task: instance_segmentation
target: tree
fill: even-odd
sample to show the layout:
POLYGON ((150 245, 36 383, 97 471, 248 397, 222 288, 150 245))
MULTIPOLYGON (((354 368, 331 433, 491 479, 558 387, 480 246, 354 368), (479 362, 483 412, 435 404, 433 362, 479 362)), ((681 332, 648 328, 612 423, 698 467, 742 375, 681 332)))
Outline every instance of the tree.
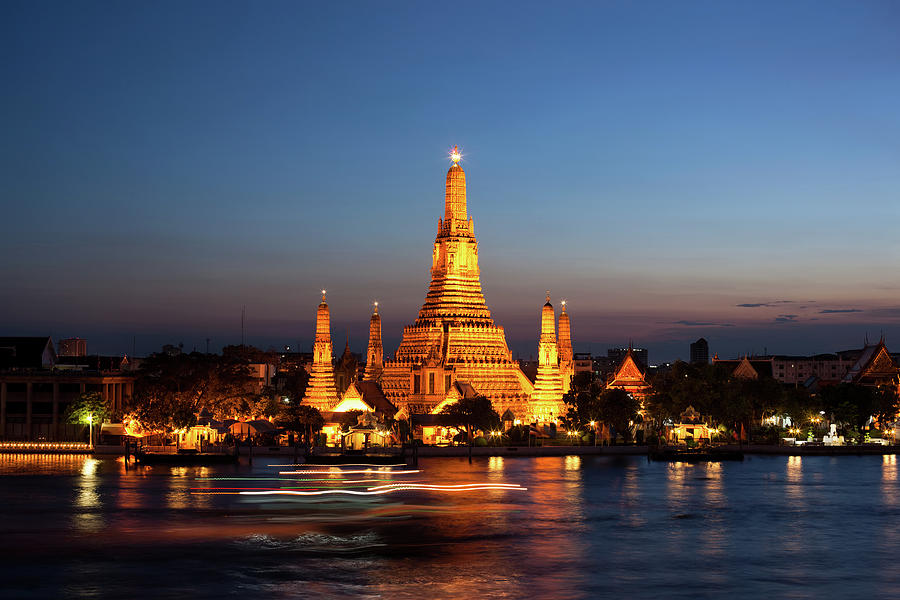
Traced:
POLYGON ((471 462, 471 449, 474 442, 474 434, 478 429, 486 431, 503 427, 499 415, 493 408, 490 400, 482 395, 469 398, 462 398, 455 402, 444 407, 441 412, 443 424, 464 431, 469 445, 469 457, 471 462))
POLYGON ((291 400, 284 405, 276 422, 280 427, 298 434, 307 450, 311 447, 313 435, 319 432, 324 426, 324 418, 316 408, 301 404, 299 400, 291 400))
POLYGON ((129 416, 148 431, 169 432, 194 425, 196 421, 195 414, 205 407, 219 420, 231 418, 244 419, 275 413, 271 397, 258 393, 249 369, 251 349, 232 350, 229 346, 221 356, 196 352, 171 354, 164 352, 151 355, 144 360, 135 383, 135 407, 129 416))
POLYGON ((102 395, 97 392, 90 392, 79 395, 68 407, 64 416, 64 420, 69 423, 76 424, 102 423, 102 421, 110 416, 110 409, 107 401, 103 399, 102 395))
POLYGON ((632 423, 639 418, 640 403, 630 394, 624 390, 616 388, 609 388, 600 393, 597 399, 599 407, 600 420, 609 425, 622 434, 625 441, 630 441, 632 434, 632 423))
POLYGON ((340 424, 340 428, 342 432, 348 432, 350 428, 356 426, 359 422, 359 416, 363 414, 364 411, 359 409, 352 409, 339 414, 338 420, 340 424))
POLYGON ((897 415, 900 410, 900 399, 898 396, 897 388, 893 386, 882 385, 874 390, 875 402, 875 410, 874 414, 879 425, 883 428, 885 428, 896 419, 897 415))
POLYGON ((598 422, 602 420, 601 407, 599 397, 603 390, 603 386, 600 382, 593 380, 593 373, 580 373, 572 378, 572 384, 569 391, 562 397, 567 409, 565 415, 560 416, 563 426, 570 431, 577 431, 590 425, 591 422, 598 422))

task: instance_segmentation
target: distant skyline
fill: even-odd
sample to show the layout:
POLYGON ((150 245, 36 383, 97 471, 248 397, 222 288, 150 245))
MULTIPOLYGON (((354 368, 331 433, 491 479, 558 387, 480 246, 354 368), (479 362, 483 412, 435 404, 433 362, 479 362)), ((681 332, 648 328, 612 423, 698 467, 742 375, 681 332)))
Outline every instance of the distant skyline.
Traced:
POLYGON ((394 354, 403 326, 413 322, 425 295, 450 146, 461 146, 486 300, 515 353, 535 355, 544 290, 569 301, 575 350, 598 352, 630 342, 649 349, 651 363, 689 357, 689 344, 703 335, 722 358, 754 353, 807 354, 852 348, 884 335, 890 350, 900 350, 900 237, 896 232, 900 204, 900 5, 895 2, 797 2, 785 3, 523 3, 381 4, 367 3, 3 3, 0 12, 3 81, 0 177, 5 202, 0 228, 0 335, 81 336, 97 351, 145 354, 171 342, 202 350, 240 342, 240 307, 247 305, 246 342, 262 346, 311 346, 319 290, 327 288, 336 355, 349 333, 353 351, 364 352, 372 300, 380 300, 386 354, 394 354))

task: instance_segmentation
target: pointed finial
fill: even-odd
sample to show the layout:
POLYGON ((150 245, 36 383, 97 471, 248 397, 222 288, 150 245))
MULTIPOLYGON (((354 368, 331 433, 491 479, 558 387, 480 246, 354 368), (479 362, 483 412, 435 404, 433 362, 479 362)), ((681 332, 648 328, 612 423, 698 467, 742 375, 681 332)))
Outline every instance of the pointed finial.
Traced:
POLYGON ((551 299, 550 292, 550 290, 546 290, 546 301, 549 303, 551 299))
POLYGON ((322 296, 322 302, 325 302, 326 300, 326 290, 324 289, 321 290, 322 296))
POLYGON ((377 300, 373 302, 374 310, 373 312, 376 314, 378 313, 378 302, 377 300))
POLYGON ((461 159, 461 154, 456 144, 451 151, 450 154, 451 161, 455 164, 458 164, 461 159))
POLYGON ((562 312, 565 312, 567 303, 567 300, 565 299, 561 299, 560 303, 562 312))

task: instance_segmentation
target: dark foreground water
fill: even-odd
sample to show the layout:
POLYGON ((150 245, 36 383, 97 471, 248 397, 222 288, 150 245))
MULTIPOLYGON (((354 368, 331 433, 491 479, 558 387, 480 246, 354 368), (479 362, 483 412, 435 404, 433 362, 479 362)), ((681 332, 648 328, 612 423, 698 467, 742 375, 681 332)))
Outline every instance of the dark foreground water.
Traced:
POLYGON ((125 469, 121 459, 0 455, 0 596, 20 598, 88 597, 92 598, 213 597, 522 598, 677 598, 700 597, 767 598, 900 597, 900 493, 896 457, 749 457, 745 462, 699 465, 648 463, 646 459, 594 457, 498 458, 421 460, 420 473, 280 474, 279 459, 256 458, 252 467, 125 469), (394 482, 454 485, 473 483, 519 484, 528 490, 448 491, 403 490, 382 495, 248 496, 239 491, 367 490, 394 482))

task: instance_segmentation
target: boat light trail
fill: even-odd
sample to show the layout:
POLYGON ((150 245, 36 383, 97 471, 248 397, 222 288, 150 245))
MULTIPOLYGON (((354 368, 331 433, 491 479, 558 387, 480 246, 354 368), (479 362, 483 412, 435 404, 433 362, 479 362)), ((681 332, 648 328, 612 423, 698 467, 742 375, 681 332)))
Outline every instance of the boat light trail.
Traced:
MULTIPOLYGON (((305 463, 302 466, 311 467, 315 467, 330 468, 334 469, 339 468, 342 466, 354 466, 377 467, 389 468, 394 467, 407 467, 406 463, 389 464, 379 465, 381 464, 358 463, 343 463, 340 465, 320 465, 305 463)), ((302 465, 294 464, 276 464, 268 465, 268 467, 296 467, 302 465)))
POLYGON ((419 470, 388 471, 370 469, 360 470, 338 470, 329 471, 317 470, 285 471, 280 471, 278 475, 299 475, 314 474, 321 475, 331 473, 336 475, 349 474, 375 474, 386 475, 409 474, 422 472, 419 470))
POLYGON ((318 496, 340 494, 366 496, 381 495, 404 491, 460 492, 483 491, 527 491, 527 489, 516 484, 502 484, 488 483, 484 484, 438 485, 416 484, 409 483, 396 486, 378 486, 369 488, 365 491, 338 489, 314 491, 286 490, 275 490, 243 491, 238 493, 242 495, 262 496, 275 495, 300 496, 318 496))

